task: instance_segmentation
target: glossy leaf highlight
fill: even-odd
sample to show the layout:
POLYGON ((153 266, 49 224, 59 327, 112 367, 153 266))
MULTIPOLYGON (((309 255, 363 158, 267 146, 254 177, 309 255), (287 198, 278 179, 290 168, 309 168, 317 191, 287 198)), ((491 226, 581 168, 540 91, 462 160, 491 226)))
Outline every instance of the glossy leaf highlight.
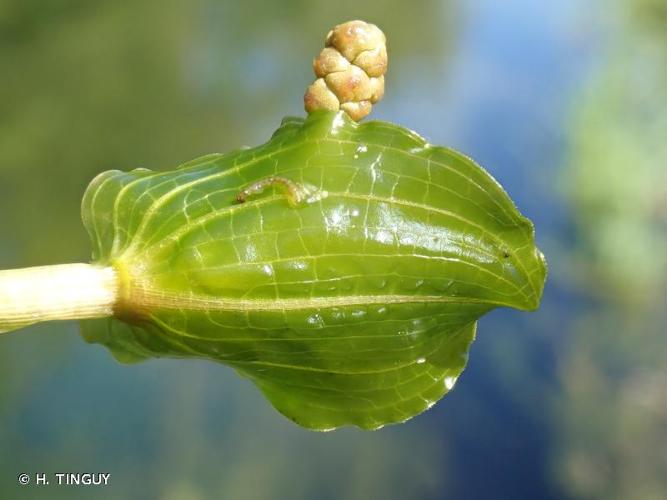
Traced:
POLYGON ((429 145, 415 133, 395 125, 375 120, 358 125, 341 113, 317 111, 305 119, 287 118, 268 143, 255 148, 205 156, 166 173, 140 169, 129 172, 112 171, 101 174, 90 184, 83 201, 83 219, 92 240, 94 261, 114 267, 121 278, 121 295, 113 319, 86 325, 84 336, 90 341, 106 344, 121 362, 157 357, 201 357, 225 363, 253 381, 279 411, 305 427, 322 430, 350 424, 369 429, 403 421, 430 407, 452 387, 465 365, 478 318, 497 305, 532 311, 538 306, 546 274, 544 258, 535 245, 532 223, 520 214, 500 185, 472 160, 450 149, 429 145))

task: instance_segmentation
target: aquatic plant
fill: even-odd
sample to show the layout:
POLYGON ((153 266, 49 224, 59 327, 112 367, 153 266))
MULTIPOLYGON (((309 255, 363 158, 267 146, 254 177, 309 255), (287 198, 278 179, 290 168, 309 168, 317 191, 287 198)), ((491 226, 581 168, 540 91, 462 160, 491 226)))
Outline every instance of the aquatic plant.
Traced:
POLYGON ((85 340, 106 345, 120 362, 134 362, 157 357, 193 357, 222 362, 252 380, 279 411, 301 425, 319 431, 352 424, 368 430, 406 420, 430 407, 451 389, 464 368, 479 317, 499 305, 530 311, 538 307, 546 275, 545 260, 534 243, 534 229, 494 178, 471 159, 451 149, 431 145, 414 132, 384 121, 359 122, 383 96, 387 56, 384 35, 375 25, 356 20, 333 28, 313 66, 317 77, 304 96, 307 118, 286 117, 268 142, 257 147, 201 157, 167 172, 144 170, 102 172, 91 183, 83 197, 82 218, 93 245, 92 262, 0 271, 0 332, 13 330, 39 321, 80 319, 85 340))

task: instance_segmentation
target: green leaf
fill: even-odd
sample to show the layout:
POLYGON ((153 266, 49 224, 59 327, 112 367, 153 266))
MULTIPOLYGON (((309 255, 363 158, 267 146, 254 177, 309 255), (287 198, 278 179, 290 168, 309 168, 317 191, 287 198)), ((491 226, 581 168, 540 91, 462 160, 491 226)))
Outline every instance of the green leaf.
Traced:
POLYGON ((112 171, 101 174, 90 184, 83 201, 83 218, 92 240, 94 261, 114 266, 122 281, 115 319, 84 331, 85 339, 107 345, 119 360, 129 362, 154 357, 198 357, 223 362, 252 380, 278 410, 304 427, 322 430, 352 424, 369 430, 405 420, 429 408, 452 387, 465 365, 478 318, 497 305, 527 310, 538 308, 546 273, 543 255, 536 249, 532 224, 520 214, 500 185, 472 160, 450 149, 432 146, 409 130, 384 122, 353 123, 344 113, 314 112, 307 119, 287 118, 266 145, 222 155, 209 155, 162 174, 143 169, 128 172, 112 171))

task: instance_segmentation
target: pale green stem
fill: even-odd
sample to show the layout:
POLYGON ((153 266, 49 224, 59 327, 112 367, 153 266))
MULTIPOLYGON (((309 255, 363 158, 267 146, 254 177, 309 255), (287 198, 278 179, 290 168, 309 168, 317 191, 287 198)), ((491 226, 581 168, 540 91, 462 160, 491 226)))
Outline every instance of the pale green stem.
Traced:
POLYGON ((80 319, 106 317, 113 314, 113 307, 118 294, 118 278, 113 268, 84 264, 65 264, 0 271, 0 333, 5 332, 43 321, 80 319))

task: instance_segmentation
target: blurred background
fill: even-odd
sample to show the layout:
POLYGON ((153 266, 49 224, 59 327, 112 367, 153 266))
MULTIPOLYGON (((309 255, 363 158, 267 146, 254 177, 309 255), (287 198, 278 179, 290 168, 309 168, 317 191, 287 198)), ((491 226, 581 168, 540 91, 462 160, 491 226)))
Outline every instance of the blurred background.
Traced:
POLYGON ((229 2, 210 0, 0 0, 0 269, 89 260, 89 244, 80 220, 79 205, 86 184, 103 169, 166 169, 205 153, 220 152, 264 142, 286 114, 302 114, 302 93, 312 78, 310 63, 330 26, 359 17, 382 26, 389 39, 390 63, 385 100, 374 108, 374 116, 415 129, 434 143, 452 146, 474 157, 504 185, 523 213, 536 222, 538 242, 551 264, 542 309, 531 314, 499 309, 481 320, 468 367, 453 391, 431 410, 405 424, 370 433, 349 429, 323 434, 301 430, 274 411, 252 385, 224 366, 200 361, 159 360, 133 366, 119 366, 102 346, 84 344, 75 323, 44 324, 0 337, 0 497, 90 499, 424 499, 662 499, 667 497, 667 78, 667 2, 663 0, 517 0, 337 1, 229 2), (18 487, 19 472, 111 472, 111 485, 105 488, 18 487))

